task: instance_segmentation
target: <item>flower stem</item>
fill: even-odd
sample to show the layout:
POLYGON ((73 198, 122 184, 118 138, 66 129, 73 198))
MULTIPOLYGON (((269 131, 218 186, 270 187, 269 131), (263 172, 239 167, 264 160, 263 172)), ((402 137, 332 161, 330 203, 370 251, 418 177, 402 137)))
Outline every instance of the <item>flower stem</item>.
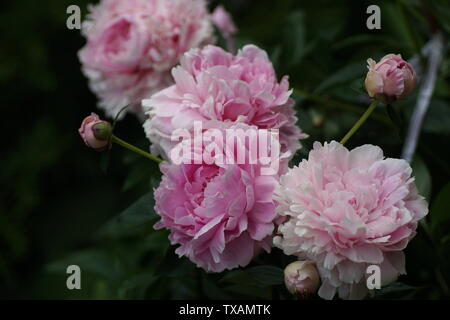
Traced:
POLYGON ((114 142, 122 146, 123 147, 128 149, 149 159, 158 163, 161 163, 163 160, 147 152, 143 151, 143 150, 132 145, 128 143, 114 135, 112 135, 111 138, 112 142, 114 142))
POLYGON ((360 118, 349 131, 340 142, 341 144, 345 144, 349 139, 361 126, 368 118, 377 106, 378 102, 377 100, 374 100, 370 105, 363 115, 360 118))

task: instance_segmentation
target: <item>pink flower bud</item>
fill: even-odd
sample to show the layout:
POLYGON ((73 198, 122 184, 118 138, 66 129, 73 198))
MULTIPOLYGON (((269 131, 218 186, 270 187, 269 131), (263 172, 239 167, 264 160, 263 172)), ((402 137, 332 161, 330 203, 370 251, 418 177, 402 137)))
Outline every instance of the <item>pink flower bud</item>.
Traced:
POLYGON ((365 81, 365 86, 368 92, 369 96, 386 103, 389 103, 399 99, 409 94, 416 87, 417 77, 413 67, 407 62, 402 59, 401 55, 388 54, 377 63, 371 58, 367 59, 369 72, 367 74, 365 81))
POLYGON ((213 23, 217 26, 219 30, 223 33, 224 37, 228 37, 234 35, 237 31, 237 29, 232 19, 230 14, 226 11, 222 5, 218 5, 212 14, 212 19, 213 23))
POLYGON ((100 119, 95 113, 90 113, 92 114, 84 119, 79 130, 80 135, 87 146, 97 151, 102 151, 108 148, 110 141, 112 133, 112 128, 110 123, 106 121, 100 119))
POLYGON ((300 298, 306 298, 316 292, 319 286, 320 282, 320 278, 317 269, 312 261, 297 261, 290 264, 285 268, 284 273, 285 284, 287 289, 290 293, 299 297, 300 298))

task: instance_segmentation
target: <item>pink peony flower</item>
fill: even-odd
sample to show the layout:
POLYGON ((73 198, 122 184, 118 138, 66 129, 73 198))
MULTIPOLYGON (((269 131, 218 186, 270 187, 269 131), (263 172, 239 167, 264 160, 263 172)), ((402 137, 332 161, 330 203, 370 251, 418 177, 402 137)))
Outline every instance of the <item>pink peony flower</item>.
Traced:
POLYGON ((91 90, 99 96, 99 106, 104 109, 109 116, 114 117, 121 108, 129 104, 133 104, 132 111, 138 113, 142 112, 140 104, 141 100, 172 83, 169 70, 178 62, 181 55, 191 48, 211 42, 212 38, 212 27, 205 0, 102 0, 99 4, 90 8, 90 13, 87 20, 83 24, 82 32, 87 39, 87 44, 79 53, 85 75, 89 78, 91 90))
POLYGON ((234 23, 230 14, 226 11, 222 5, 218 5, 212 14, 212 19, 213 23, 217 26, 224 36, 225 37, 229 37, 233 35, 237 32, 237 28, 234 23))
POLYGON ((369 72, 368 73, 365 80, 365 86, 368 92, 369 96, 384 102, 389 103, 407 95, 416 88, 417 77, 413 67, 407 62, 402 59, 401 55, 388 54, 377 63, 371 59, 367 59, 369 72))
POLYGON ((97 114, 93 113, 84 119, 79 129, 79 133, 85 144, 89 147, 95 150, 99 151, 103 151, 109 147, 112 133, 112 129, 110 123, 106 121, 100 119, 97 114))
POLYGON ((282 152, 290 151, 292 155, 301 147, 299 140, 306 137, 295 124, 297 120, 293 106, 294 102, 290 97, 291 92, 287 77, 283 77, 279 83, 273 67, 267 56, 266 52, 253 45, 247 45, 234 56, 218 47, 210 45, 200 49, 192 49, 181 58, 181 66, 176 67, 171 71, 176 84, 155 94, 148 100, 144 100, 143 105, 148 108, 147 114, 149 118, 144 125, 148 137, 153 144, 152 151, 157 154, 161 153, 165 158, 176 142, 171 141, 171 135, 175 129, 182 129, 192 130, 194 121, 219 121, 229 125, 240 122, 252 125, 262 129, 279 129, 282 152))
MULTIPOLYGON (((155 229, 166 228, 170 230, 169 238, 172 244, 179 244, 176 253, 180 256, 186 256, 198 266, 212 272, 220 272, 224 270, 247 265, 258 252, 262 250, 270 251, 276 213, 272 195, 276 182, 277 175, 261 175, 261 164, 229 164, 215 161, 210 164, 184 164, 176 165, 165 162, 160 165, 163 176, 160 186, 155 190, 155 210, 161 217, 160 222, 155 225, 155 229)), ((252 143, 243 135, 237 135, 239 149, 248 148, 252 143)), ((217 151, 212 157, 219 155, 221 151, 217 151)))
POLYGON ((284 219, 278 228, 278 235, 274 239, 274 244, 287 254, 314 261, 319 271, 322 281, 319 294, 322 298, 331 299, 337 292, 342 299, 359 299, 364 297, 368 291, 365 281, 366 268, 370 265, 379 265, 381 272, 381 284, 384 285, 396 280, 397 276, 405 273, 405 264, 403 250, 414 236, 418 221, 428 213, 427 203, 418 193, 411 174, 413 170, 405 160, 388 158, 384 159, 382 150, 376 146, 366 145, 354 149, 350 151, 340 144, 334 141, 323 145, 317 142, 308 157, 282 177, 273 196, 278 205, 277 211, 284 219))

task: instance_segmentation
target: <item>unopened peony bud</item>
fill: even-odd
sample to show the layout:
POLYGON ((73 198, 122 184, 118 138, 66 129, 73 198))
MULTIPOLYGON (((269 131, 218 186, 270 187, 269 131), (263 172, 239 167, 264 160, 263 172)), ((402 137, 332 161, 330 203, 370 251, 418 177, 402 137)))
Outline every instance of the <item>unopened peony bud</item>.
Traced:
POLYGON ((365 86, 368 92, 369 96, 386 103, 390 103, 407 95, 414 90, 416 86, 417 78, 416 74, 412 66, 407 62, 402 59, 401 55, 388 54, 377 63, 372 59, 367 59, 369 72, 368 73, 365 80, 365 86))
POLYGON ((290 293, 299 297, 300 298, 306 298, 316 292, 319 286, 320 282, 320 278, 317 270, 313 262, 309 261, 297 261, 290 264, 285 268, 284 273, 285 284, 287 289, 290 293))
POLYGON ((100 151, 107 149, 110 144, 110 141, 112 133, 112 128, 110 123, 106 121, 102 120, 94 113, 84 119, 79 130, 80 135, 87 146, 95 150, 100 151))

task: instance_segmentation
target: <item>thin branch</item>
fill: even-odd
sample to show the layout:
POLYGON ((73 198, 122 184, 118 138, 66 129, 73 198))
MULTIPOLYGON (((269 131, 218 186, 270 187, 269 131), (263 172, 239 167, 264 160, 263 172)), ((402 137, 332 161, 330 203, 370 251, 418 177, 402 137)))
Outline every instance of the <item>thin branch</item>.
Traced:
POLYGON ((420 88, 416 105, 414 112, 411 118, 409 127, 402 153, 402 158, 409 162, 411 162, 416 149, 419 136, 423 121, 430 103, 434 90, 437 78, 438 69, 443 55, 444 47, 444 41, 443 37, 439 32, 433 38, 429 56, 428 67, 421 87, 420 88))

